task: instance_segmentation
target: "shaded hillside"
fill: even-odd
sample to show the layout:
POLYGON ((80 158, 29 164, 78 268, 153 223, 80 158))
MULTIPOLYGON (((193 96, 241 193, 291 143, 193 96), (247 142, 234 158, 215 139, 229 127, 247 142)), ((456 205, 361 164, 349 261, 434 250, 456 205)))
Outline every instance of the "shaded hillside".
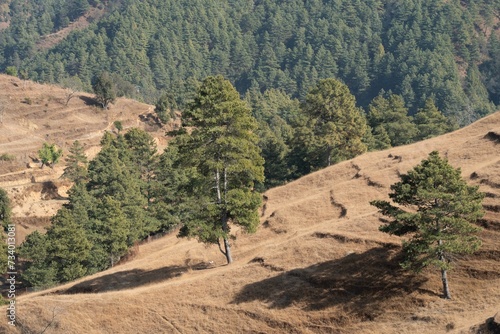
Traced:
POLYGON ((363 155, 327 168, 265 193, 259 230, 253 235, 238 233, 233 245, 235 264, 224 266, 224 258, 215 247, 206 247, 193 241, 177 239, 173 234, 140 246, 135 258, 112 269, 53 289, 25 295, 17 299, 18 328, 14 329, 0 323, 7 332, 40 331, 48 325, 47 333, 125 333, 150 332, 187 333, 191 332, 216 333, 438 333, 448 332, 467 333, 471 327, 478 328, 500 308, 500 270, 499 262, 500 214, 498 209, 500 194, 500 112, 456 132, 415 144, 363 155), (481 235, 483 246, 477 254, 457 259, 458 268, 450 273, 451 289, 455 299, 448 301, 439 298, 441 286, 439 273, 429 270, 418 276, 401 271, 397 263, 401 240, 379 232, 378 211, 367 203, 372 199, 386 199, 389 187, 398 177, 427 157, 432 150, 439 150, 453 166, 462 168, 462 175, 472 184, 478 184, 487 195, 484 203, 486 214, 481 235))
POLYGON ((65 193, 71 184, 59 178, 65 165, 64 158, 73 142, 78 139, 84 146, 88 157, 92 158, 100 148, 99 143, 104 131, 115 131, 114 122, 121 121, 124 128, 137 127, 147 130, 155 137, 160 148, 166 145, 165 131, 150 117, 155 107, 127 99, 120 99, 106 111, 98 107, 90 94, 82 93, 77 95, 65 106, 65 91, 59 87, 37 84, 30 81, 23 81, 10 76, 0 75, 0 103, 2 107, 3 121, 0 125, 0 155, 5 154, 12 156, 13 161, 0 161, 0 187, 6 189, 13 201, 13 212, 15 221, 21 225, 17 242, 21 242, 26 234, 34 228, 40 229, 48 224, 50 218, 64 202, 65 193), (41 163, 37 161, 39 150, 44 142, 53 143, 64 150, 63 160, 53 168, 41 168, 41 163))

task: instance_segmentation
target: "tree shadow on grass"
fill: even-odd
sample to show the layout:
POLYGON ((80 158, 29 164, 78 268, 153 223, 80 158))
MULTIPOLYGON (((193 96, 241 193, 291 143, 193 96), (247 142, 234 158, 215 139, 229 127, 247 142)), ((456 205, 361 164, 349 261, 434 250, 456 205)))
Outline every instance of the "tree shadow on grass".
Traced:
POLYGON ((94 98, 83 95, 80 95, 79 97, 85 104, 85 105, 89 106, 93 106, 102 107, 102 105, 96 100, 94 98))
POLYGON ((89 293, 98 293, 110 291, 116 291, 135 288, 140 286, 155 283, 180 276, 189 269, 185 266, 170 266, 154 270, 148 271, 138 269, 122 271, 102 276, 79 283, 67 289, 58 291, 55 293, 62 294, 89 293))
MULTIPOLYGON (((247 285, 239 293, 232 302, 237 304, 259 300, 268 303, 269 307, 281 309, 289 307, 293 304, 301 306, 306 310, 319 310, 339 305, 369 320, 374 318, 383 312, 389 300, 408 295, 412 292, 417 290, 422 293, 436 295, 432 292, 421 288, 422 284, 428 280, 424 277, 412 274, 402 270, 399 264, 401 259, 394 247, 377 247, 360 254, 350 254, 343 258, 316 264, 306 268, 288 271, 277 276, 247 285)), ((414 298, 412 302, 417 302, 414 298)))

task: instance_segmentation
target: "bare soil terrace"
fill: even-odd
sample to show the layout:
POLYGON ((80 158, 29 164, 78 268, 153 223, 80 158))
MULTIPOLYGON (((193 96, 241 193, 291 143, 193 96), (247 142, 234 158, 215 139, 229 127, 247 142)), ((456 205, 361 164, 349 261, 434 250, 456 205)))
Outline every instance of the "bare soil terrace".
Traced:
POLYGON ((121 98, 106 111, 96 105, 91 94, 81 93, 70 100, 69 104, 65 106, 65 90, 59 87, 50 85, 42 85, 29 81, 23 81, 17 78, 0 74, 0 109, 3 115, 0 125, 0 155, 7 154, 14 157, 14 161, 0 161, 0 187, 8 192, 13 201, 13 216, 22 226, 19 232, 18 242, 22 241, 25 235, 31 232, 34 228, 43 229, 51 216, 61 207, 70 184, 60 178, 64 168, 64 159, 52 169, 48 167, 41 168, 41 164, 37 162, 38 152, 44 142, 54 143, 63 150, 65 156, 75 140, 79 140, 85 147, 87 156, 92 159, 99 150, 99 142, 105 131, 115 131, 114 122, 121 121, 124 129, 135 127, 145 129, 155 138, 160 149, 166 146, 165 128, 155 123, 153 115, 155 107, 132 100, 121 98), (37 221, 36 225, 25 223, 37 221))

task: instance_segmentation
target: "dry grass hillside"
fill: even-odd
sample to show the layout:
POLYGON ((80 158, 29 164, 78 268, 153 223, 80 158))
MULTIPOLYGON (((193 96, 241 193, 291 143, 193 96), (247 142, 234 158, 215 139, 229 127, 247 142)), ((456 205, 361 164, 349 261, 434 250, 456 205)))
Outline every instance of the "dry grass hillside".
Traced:
MULTIPOLYGON (((212 333, 488 333, 485 322, 500 309, 500 112, 461 130, 436 138, 411 145, 363 155, 309 175, 289 184, 267 191, 261 213, 261 225, 255 235, 239 234, 233 243, 235 263, 228 267, 217 249, 169 235, 141 246, 135 259, 103 272, 53 289, 21 295, 17 300, 17 327, 13 328, 0 321, 0 332, 19 333, 212 333), (447 301, 440 298, 441 288, 439 273, 431 270, 417 276, 402 271, 398 265, 399 239, 380 233, 377 210, 369 205, 369 200, 386 198, 391 184, 398 180, 398 174, 404 173, 425 158, 433 150, 439 150, 454 166, 462 168, 463 176, 472 184, 478 184, 487 195, 484 204, 487 213, 483 222, 483 246, 477 254, 457 259, 457 269, 450 273, 451 290, 454 300, 447 301)), ((110 123, 103 118, 99 126, 90 121, 91 131, 77 130, 71 140, 100 131, 110 123)), ((92 108, 76 112, 83 102, 74 100, 75 111, 66 121, 95 112, 92 108)), ((17 115, 19 128, 28 133, 30 124, 37 119, 17 115)), ((21 138, 11 146, 31 145, 35 148, 43 141, 34 132, 33 144, 24 144, 21 138)), ((40 108, 59 108, 58 102, 49 102, 49 107, 43 107, 46 97, 40 108)), ((18 102, 22 94, 14 98, 20 110, 27 108, 18 102)), ((35 124, 44 130, 44 120, 35 124)), ((57 133, 58 126, 50 126, 57 133)))
POLYGON ((91 158, 99 151, 99 143, 104 131, 116 131, 113 122, 121 121, 125 130, 132 127, 137 127, 147 130, 156 138, 159 147, 163 147, 167 144, 164 136, 165 130, 154 124, 151 115, 155 107, 127 99, 120 99, 106 111, 96 106, 91 94, 80 93, 70 100, 68 105, 65 104, 65 90, 55 86, 39 84, 0 74, 0 138, 0 155, 7 154, 13 157, 13 161, 0 161, 0 187, 8 192, 13 202, 13 212, 15 220, 19 225, 18 243, 22 241, 25 235, 35 229, 41 229, 49 223, 49 219, 64 202, 65 193, 69 186, 68 182, 59 178, 64 168, 64 160, 53 168, 40 168, 40 163, 36 162, 37 153, 44 142, 54 143, 63 149, 66 155, 74 140, 78 140, 85 146, 87 157, 91 158))

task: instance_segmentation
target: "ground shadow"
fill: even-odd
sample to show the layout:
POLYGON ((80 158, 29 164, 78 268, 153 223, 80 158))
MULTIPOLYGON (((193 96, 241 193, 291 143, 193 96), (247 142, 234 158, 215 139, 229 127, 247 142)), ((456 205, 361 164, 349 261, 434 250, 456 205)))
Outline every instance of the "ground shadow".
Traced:
POLYGON ((93 106, 102 107, 102 105, 97 101, 94 98, 82 95, 79 96, 79 97, 85 104, 85 105, 89 106, 93 106))
POLYGON ((416 290, 426 294, 436 294, 421 288, 426 278, 408 273, 402 270, 399 264, 401 260, 398 250, 391 247, 377 247, 360 254, 350 254, 343 258, 316 264, 306 268, 292 270, 271 278, 247 285, 239 293, 232 302, 237 304, 257 300, 268 303, 270 308, 285 308, 293 305, 300 306, 308 310, 318 310, 333 306, 340 305, 355 312, 359 312, 361 316, 370 319, 385 311, 380 307, 388 300, 394 297, 406 295, 416 290))
POLYGON ((135 288, 140 286, 158 282, 180 276, 189 269, 185 266, 170 266, 154 270, 148 271, 138 269, 122 271, 102 276, 82 282, 64 290, 57 291, 57 293, 62 294, 89 293, 97 293, 111 291, 116 291, 135 288))
POLYGON ((42 183, 42 188, 41 193, 42 199, 47 200, 63 200, 67 199, 67 198, 60 195, 58 191, 60 191, 59 190, 56 184, 52 181, 47 181, 42 183))

